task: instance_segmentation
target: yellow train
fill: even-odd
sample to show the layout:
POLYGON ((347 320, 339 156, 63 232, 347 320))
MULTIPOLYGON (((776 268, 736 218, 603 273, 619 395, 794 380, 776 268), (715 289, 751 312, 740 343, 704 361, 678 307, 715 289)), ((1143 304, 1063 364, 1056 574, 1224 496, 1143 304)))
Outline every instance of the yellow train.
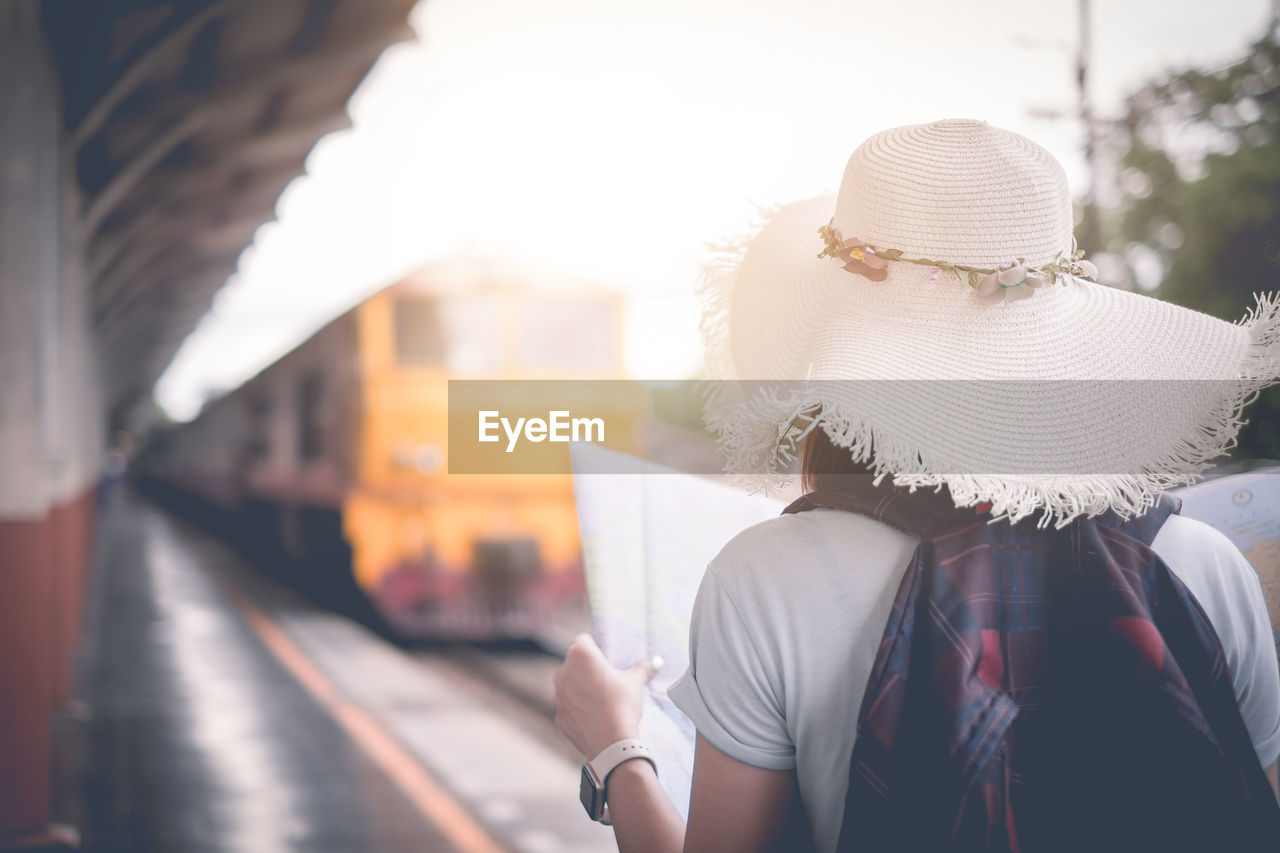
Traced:
POLYGON ((143 481, 218 527, 260 564, 326 604, 355 612, 368 603, 396 633, 413 636, 531 636, 581 604, 582 582, 579 541, 571 480, 567 475, 465 475, 446 472, 448 379, 616 378, 622 376, 622 297, 608 291, 535 292, 479 263, 431 266, 371 297, 338 318, 238 389, 206 406, 197 419, 157 437, 140 467, 143 481))

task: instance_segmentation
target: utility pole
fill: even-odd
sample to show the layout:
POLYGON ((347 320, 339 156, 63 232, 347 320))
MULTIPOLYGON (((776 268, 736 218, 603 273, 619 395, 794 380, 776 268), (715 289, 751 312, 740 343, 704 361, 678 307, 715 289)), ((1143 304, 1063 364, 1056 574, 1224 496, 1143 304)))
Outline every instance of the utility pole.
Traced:
MULTIPOLYGON (((1097 206, 1097 176, 1095 123, 1089 89, 1088 69, 1091 53, 1091 22, 1089 0, 1078 0, 1079 28, 1077 51, 1077 77, 1078 111, 1084 136, 1084 156, 1086 171, 1086 191, 1084 201, 1083 241, 1090 250, 1096 252, 1102 249, 1101 231, 1097 206)), ((1280 0, 1272 0, 1274 9, 1280 0)))

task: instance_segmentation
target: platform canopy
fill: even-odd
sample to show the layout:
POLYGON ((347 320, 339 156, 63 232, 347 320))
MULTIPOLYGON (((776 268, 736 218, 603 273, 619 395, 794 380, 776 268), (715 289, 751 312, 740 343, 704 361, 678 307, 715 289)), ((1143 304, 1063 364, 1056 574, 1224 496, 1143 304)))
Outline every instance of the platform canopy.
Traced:
POLYGON ((79 191, 68 194, 68 225, 79 229, 90 286, 91 317, 107 411, 120 414, 147 400, 153 384, 227 278, 259 225, 273 217, 275 203, 286 184, 304 171, 305 157, 321 135, 348 126, 347 101, 383 49, 414 36, 406 20, 415 0, 46 0, 41 12, 64 93, 66 155, 79 191))

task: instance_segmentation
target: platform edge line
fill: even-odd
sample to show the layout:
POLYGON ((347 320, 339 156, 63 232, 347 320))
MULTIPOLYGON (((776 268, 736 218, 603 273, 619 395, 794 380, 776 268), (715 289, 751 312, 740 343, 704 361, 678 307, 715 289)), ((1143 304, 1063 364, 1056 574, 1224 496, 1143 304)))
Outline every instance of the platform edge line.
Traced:
POLYGON ((394 783, 425 819, 439 829, 461 853, 502 853, 505 849, 468 812, 373 715, 344 696, 277 623, 220 569, 206 565, 208 571, 270 653, 335 720, 349 737, 394 783))

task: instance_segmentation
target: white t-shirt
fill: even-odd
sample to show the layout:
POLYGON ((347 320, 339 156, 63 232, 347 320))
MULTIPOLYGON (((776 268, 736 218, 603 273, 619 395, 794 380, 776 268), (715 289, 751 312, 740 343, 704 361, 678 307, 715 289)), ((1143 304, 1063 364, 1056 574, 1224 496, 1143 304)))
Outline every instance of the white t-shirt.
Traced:
MULTIPOLYGON (((701 736, 729 756, 754 767, 796 771, 801 796, 818 850, 834 850, 838 841, 860 702, 896 592, 919 540, 873 519, 838 510, 819 509, 768 520, 735 536, 711 563, 697 595, 691 625, 689 670, 669 689, 670 698, 691 718, 701 736)), ((1172 515, 1159 532, 1152 547, 1199 601, 1221 640, 1242 714, 1264 768, 1280 756, 1280 674, 1271 626, 1257 573, 1228 539, 1213 528, 1192 519, 1172 515)))

